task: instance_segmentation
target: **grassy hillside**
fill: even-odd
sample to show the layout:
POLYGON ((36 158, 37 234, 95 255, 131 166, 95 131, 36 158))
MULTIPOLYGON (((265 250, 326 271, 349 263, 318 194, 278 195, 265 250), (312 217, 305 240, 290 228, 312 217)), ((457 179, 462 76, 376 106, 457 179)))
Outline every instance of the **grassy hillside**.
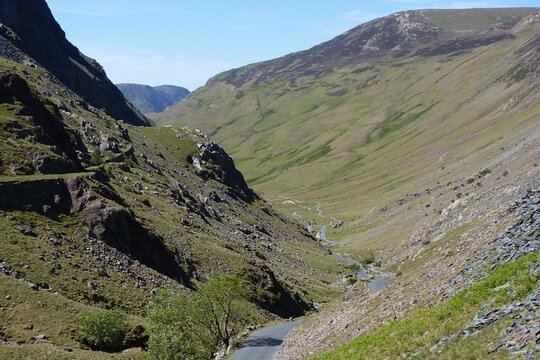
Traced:
MULTIPOLYGON (((197 291, 197 284, 223 274, 237 275, 248 285, 251 301, 260 321, 299 315, 312 309, 312 302, 325 302, 338 296, 342 288, 336 281, 346 269, 296 223, 280 215, 248 187, 232 161, 224 151, 201 134, 187 130, 128 126, 90 106, 41 67, 31 67, 1 57, 0 67, 0 226, 3 236, 0 240, 0 358, 28 358, 132 358, 137 355, 110 354, 90 351, 82 344, 79 317, 101 309, 117 309, 127 315, 130 330, 147 325, 146 314, 156 289, 164 288, 177 292, 197 291)), ((124 347, 144 346, 140 341, 124 347)))
MULTIPOLYGON (((388 243, 398 243, 410 237, 415 223, 433 221, 458 193, 464 194, 475 191, 474 183, 466 183, 467 179, 486 168, 493 172, 488 184, 504 181, 501 175, 506 170, 514 176, 532 167, 532 157, 514 159, 509 150, 538 132, 538 84, 535 73, 517 71, 523 60, 514 53, 537 34, 530 28, 520 32, 499 29, 470 34, 446 32, 428 44, 408 49, 408 55, 388 53, 326 71, 317 71, 317 62, 293 79, 287 78, 288 68, 279 68, 279 63, 287 63, 285 59, 253 65, 220 75, 179 104, 157 118, 162 122, 202 128, 226 148, 246 175, 248 182, 268 198, 281 202, 290 198, 310 204, 321 202, 326 213, 346 222, 331 235, 335 238, 351 237, 365 247, 386 248, 388 243), (275 76, 267 80, 258 78, 256 74, 267 74, 271 67, 275 76), (397 223, 391 214, 404 211, 407 216, 397 223), (236 83, 230 78, 246 80, 236 83)), ((486 24, 531 13, 531 9, 476 11, 464 19, 458 11, 427 11, 421 13, 435 23, 445 27, 445 21, 456 24, 455 18, 463 19, 463 28, 470 28, 474 17, 481 17, 486 24)), ((283 207, 287 213, 296 210, 283 207)))
MULTIPOLYGON (((511 320, 503 318, 474 337, 437 343, 494 304, 484 270, 495 265, 487 261, 494 254, 517 252, 524 243, 503 232, 516 224, 525 235, 538 226, 533 204, 525 215, 515 209, 519 199, 538 188, 540 148, 540 80, 538 31, 540 19, 535 9, 484 9, 480 10, 431 10, 399 13, 364 24, 312 49, 219 74, 183 101, 155 118, 157 122, 203 129, 228 150, 251 185, 280 210, 307 223, 324 240, 325 229, 335 252, 363 263, 370 277, 390 279, 391 285, 372 295, 362 277, 352 278, 342 301, 333 302, 290 333, 278 358, 290 360, 314 356, 336 346, 320 358, 371 358, 363 352, 370 348, 380 358, 410 356, 452 358, 468 349, 481 357, 493 349, 490 344, 502 342, 501 347, 489 353, 494 358, 533 351, 531 339, 521 335, 519 345, 512 348, 512 335, 497 335, 511 320), (442 328, 431 325, 445 318, 442 328), (472 290, 472 301, 462 298, 472 290), (500 239, 510 239, 506 249, 500 239)), ((525 279, 519 274, 516 287, 529 283, 532 291, 538 286, 537 279, 525 279)), ((501 277, 494 287, 513 280, 501 277)), ((539 241, 532 235, 531 245, 539 241)))
MULTIPOLYGON (((530 270, 538 259, 538 252, 521 257, 513 263, 499 266, 484 280, 465 289, 451 298, 435 306, 418 310, 403 318, 382 326, 371 333, 361 336, 338 348, 326 352, 313 358, 322 360, 355 359, 394 359, 403 358, 406 353, 414 357, 426 359, 436 357, 440 359, 473 358, 484 358, 489 351, 489 345, 501 337, 492 328, 499 329, 510 322, 508 318, 499 320, 493 324, 489 324, 489 329, 469 340, 463 333, 456 337, 435 354, 432 344, 444 336, 456 333, 464 326, 472 321, 474 316, 481 312, 481 305, 488 303, 499 308, 518 300, 522 300, 539 285, 539 278, 530 275, 530 270), (499 290, 502 285, 515 289, 513 292, 499 290)), ((491 356, 493 358, 508 358, 508 353, 500 352, 491 356)))

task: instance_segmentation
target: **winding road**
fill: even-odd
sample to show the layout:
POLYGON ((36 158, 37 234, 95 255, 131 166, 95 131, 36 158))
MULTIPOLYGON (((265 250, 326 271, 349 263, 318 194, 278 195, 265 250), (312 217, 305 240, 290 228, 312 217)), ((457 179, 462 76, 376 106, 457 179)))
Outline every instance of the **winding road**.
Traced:
POLYGON ((253 332, 245 342, 243 342, 242 347, 233 354, 230 358, 230 360, 273 360, 278 352, 282 344, 284 339, 287 335, 300 321, 296 320, 262 328, 253 332))

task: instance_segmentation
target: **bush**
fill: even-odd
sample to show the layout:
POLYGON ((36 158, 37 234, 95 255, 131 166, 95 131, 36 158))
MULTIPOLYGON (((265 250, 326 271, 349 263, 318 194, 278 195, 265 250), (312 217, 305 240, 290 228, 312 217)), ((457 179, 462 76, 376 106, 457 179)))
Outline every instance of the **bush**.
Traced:
POLYGON ((360 265, 356 263, 353 263, 348 266, 350 270, 356 273, 357 272, 361 269, 361 266, 360 265))
POLYGON ((110 311, 108 310, 104 310, 89 314, 83 315, 78 319, 83 332, 82 342, 94 350, 113 351, 117 351, 121 350, 123 341, 127 330, 127 327, 124 314, 117 310, 110 311))
POLYGON ((371 250, 369 250, 363 254, 362 257, 361 263, 365 265, 375 263, 375 255, 373 251, 371 250))

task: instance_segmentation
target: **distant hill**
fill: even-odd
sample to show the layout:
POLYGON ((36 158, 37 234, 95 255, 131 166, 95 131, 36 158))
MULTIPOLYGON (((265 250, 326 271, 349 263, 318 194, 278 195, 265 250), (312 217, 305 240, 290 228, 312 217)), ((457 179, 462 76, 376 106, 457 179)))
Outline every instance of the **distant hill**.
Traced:
POLYGON ((138 84, 124 83, 116 85, 128 100, 143 113, 158 113, 164 111, 167 107, 172 105, 183 99, 190 94, 190 91, 182 87, 170 85, 165 85, 154 87, 138 84))
MULTIPOLYGON (((345 234, 357 231, 359 217, 370 212, 381 200, 372 194, 377 185, 383 194, 388 194, 386 186, 396 191, 396 201, 402 197, 403 179, 408 179, 413 193, 418 185, 416 176, 434 174, 433 169, 412 175, 409 170, 418 164, 418 157, 409 156, 423 148, 442 154, 463 144, 461 130, 474 124, 479 134, 466 138, 472 148, 479 142, 479 136, 489 129, 492 143, 502 135, 507 142, 511 133, 493 130, 495 122, 502 125, 519 118, 534 100, 536 81, 540 73, 538 66, 538 8, 503 8, 496 9, 440 10, 417 10, 392 14, 355 27, 332 39, 306 50, 218 74, 185 100, 152 117, 156 123, 191 127, 206 131, 230 153, 251 185, 268 198, 291 197, 295 199, 318 202, 323 196, 333 215, 351 221, 339 230, 345 234), (381 175, 381 169, 394 169, 396 184, 381 175), (354 211, 349 210, 352 199, 363 207, 354 211)), ((443 182, 447 171, 440 171, 438 182, 443 182)), ((480 160, 479 167, 486 164, 480 160)))

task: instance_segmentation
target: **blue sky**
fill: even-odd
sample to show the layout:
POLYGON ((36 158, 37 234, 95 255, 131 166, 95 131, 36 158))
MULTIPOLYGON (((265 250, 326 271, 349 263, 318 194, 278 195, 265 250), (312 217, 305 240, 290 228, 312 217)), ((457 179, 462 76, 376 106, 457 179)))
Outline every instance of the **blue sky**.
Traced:
POLYGON ((259 61, 270 59, 307 48, 330 39, 346 30, 369 20, 401 10, 427 8, 452 8, 526 6, 540 6, 538 0, 530 1, 495 0, 489 1, 403 0, 309 0, 189 0, 46 0, 70 41, 86 54, 98 60, 104 67, 113 82, 132 82, 152 85, 173 84, 186 87, 191 90, 203 85, 212 76, 222 71, 259 61))

